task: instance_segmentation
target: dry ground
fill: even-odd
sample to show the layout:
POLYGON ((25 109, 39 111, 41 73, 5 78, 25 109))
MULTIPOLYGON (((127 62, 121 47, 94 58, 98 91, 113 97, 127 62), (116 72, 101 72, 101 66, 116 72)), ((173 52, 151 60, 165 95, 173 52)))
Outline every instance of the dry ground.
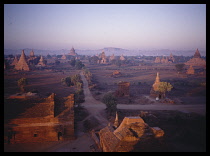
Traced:
POLYGON ((40 70, 25 72, 15 72, 5 71, 4 74, 4 97, 8 97, 13 94, 20 92, 20 90, 18 87, 17 82, 20 78, 24 77, 28 79, 28 84, 26 87, 26 91, 36 91, 38 92, 40 96, 44 96, 45 97, 52 93, 56 93, 58 96, 63 97, 67 96, 73 92, 75 91, 74 87, 70 87, 64 86, 61 83, 61 78, 64 78, 72 75, 77 74, 80 72, 77 70, 71 70, 71 69, 70 65, 64 65, 64 67, 68 66, 69 70, 56 71, 52 70, 40 70))
POLYGON ((20 90, 18 87, 17 82, 20 78, 25 77, 28 81, 28 85, 25 87, 27 92, 31 91, 32 93, 33 91, 37 92, 40 97, 44 98, 48 97, 51 93, 55 93, 56 94, 58 98, 66 97, 71 94, 74 93, 75 89, 74 87, 68 87, 61 84, 61 78, 64 78, 75 74, 79 74, 80 71, 71 69, 71 66, 67 64, 63 64, 60 68, 66 68, 69 70, 56 70, 58 71, 52 70, 40 70, 25 72, 15 72, 7 71, 9 70, 4 71, 4 121, 7 122, 9 118, 10 119, 19 115, 24 110, 30 107, 32 107, 32 103, 25 103, 21 102, 21 106, 19 103, 20 103, 18 99, 7 100, 8 97, 12 95, 20 92, 20 90))
MULTIPOLYGON (((205 116, 203 117, 191 115, 196 118, 185 118, 188 113, 184 115, 183 121, 179 120, 184 114, 176 111, 152 111, 151 113, 160 118, 156 124, 154 119, 145 118, 150 126, 160 126, 166 133, 167 138, 166 139, 164 145, 168 145, 166 151, 205 151, 205 116), (194 139, 190 138, 195 135, 194 139), (189 122, 191 124, 185 124, 189 122), (180 126, 186 126, 181 128, 180 126), (187 135, 190 131, 189 135, 187 135), (187 138, 183 136, 187 136, 187 138)), ((117 82, 122 81, 127 81, 131 82, 131 92, 134 104, 138 104, 138 97, 141 97, 149 92, 156 76, 157 70, 127 70, 123 68, 120 72, 122 72, 123 76, 118 78, 109 77, 116 67, 112 66, 92 66, 92 69, 89 65, 90 72, 91 71, 96 79, 99 86, 99 89, 91 91, 99 101, 103 94, 110 90, 115 91, 117 88, 117 82), (140 86, 137 82, 141 82, 140 86), (98 92, 101 94, 94 94, 98 92)), ((17 80, 24 76, 29 79, 29 85, 25 88, 29 91, 36 90, 44 97, 49 95, 49 93, 53 92, 62 97, 67 96, 74 91, 74 87, 61 86, 60 79, 73 74, 79 73, 79 71, 74 70, 65 70, 63 75, 63 72, 43 71, 26 72, 21 75, 13 73, 9 73, 5 72, 4 77, 4 88, 5 98, 12 94, 19 92, 19 88, 17 86, 17 80)), ((85 109, 89 110, 89 113, 81 111, 81 113, 88 113, 82 117, 80 113, 81 118, 77 130, 78 139, 74 141, 64 142, 55 142, 39 144, 29 144, 29 146, 24 149, 24 145, 20 145, 19 151, 28 151, 57 151, 61 152, 68 151, 91 151, 91 148, 94 144, 90 138, 88 131, 99 126, 96 121, 100 120, 99 118, 103 117, 102 120, 107 117, 104 111, 100 112, 105 107, 100 107, 100 111, 90 105, 86 105, 85 109), (80 140, 86 140, 86 146, 81 147, 80 140), (85 121, 89 121, 87 127, 82 123, 85 121), (96 118, 91 116, 95 114, 96 118), (98 120, 94 120, 99 116, 98 120), (90 121, 94 118, 93 122, 90 121)), ((180 86, 170 96, 174 96, 179 95, 181 100, 188 98, 185 103, 186 104, 193 102, 196 104, 204 104, 206 95, 200 95, 206 89, 202 87, 199 95, 195 88, 196 87, 184 86, 180 86), (189 94, 185 94, 180 96, 180 92, 183 93, 189 92, 189 94), (191 97, 196 94, 198 96, 191 97), (194 93, 188 91, 195 91, 194 93), (195 102, 197 99, 199 103, 195 102)), ((175 71, 171 70, 163 71, 165 70, 160 70, 160 80, 165 81, 169 80, 173 81, 174 79, 187 81, 193 78, 192 77, 188 78, 182 75, 177 75, 175 71)), ((126 115, 138 115, 140 111, 119 110, 120 119, 126 115)), ((194 77, 200 82, 204 81, 206 77, 198 76, 194 77)), ((150 145, 146 147, 145 151, 151 149, 150 145)), ((114 115, 107 120, 111 121, 114 119, 114 115)), ((96 104, 96 101, 92 102, 96 104)), ((164 149, 164 146, 160 148, 164 149)), ((17 149, 18 144, 15 148, 17 149)))
POLYGON ((103 65, 99 66, 93 65, 87 65, 92 74, 95 80, 94 83, 96 83, 98 87, 92 91, 93 95, 96 99, 101 100, 103 96, 106 92, 111 91, 115 92, 118 88, 117 83, 121 81, 125 81, 130 82, 130 98, 118 98, 118 103, 147 104, 154 103, 145 98, 145 95, 148 96, 156 77, 157 72, 159 72, 160 80, 171 83, 173 85, 173 89, 167 93, 167 97, 175 101, 176 104, 206 104, 206 86, 200 83, 206 83, 206 78, 205 74, 201 75, 202 74, 197 74, 189 76, 184 73, 178 74, 175 69, 174 65, 164 66, 157 66, 159 67, 154 66, 142 67, 138 66, 124 67, 117 68, 116 66, 112 65, 103 65), (122 75, 118 77, 111 77, 112 73, 116 70, 120 71, 122 75))

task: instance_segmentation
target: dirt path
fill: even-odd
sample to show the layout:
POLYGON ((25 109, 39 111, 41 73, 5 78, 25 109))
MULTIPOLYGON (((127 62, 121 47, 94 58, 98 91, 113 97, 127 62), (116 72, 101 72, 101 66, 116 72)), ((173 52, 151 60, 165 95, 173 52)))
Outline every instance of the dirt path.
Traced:
MULTIPOLYGON (((85 132, 83 132, 84 129, 83 124, 87 119, 91 120, 94 118, 100 123, 98 127, 93 127, 99 129, 104 127, 108 124, 108 120, 105 117, 105 112, 104 112, 106 107, 104 103, 101 102, 94 99, 88 87, 88 83, 86 79, 83 74, 84 73, 80 73, 83 83, 83 87, 85 98, 85 102, 81 104, 84 108, 88 110, 89 114, 86 118, 79 122, 77 126, 79 126, 77 129, 77 140, 65 141, 54 146, 49 148, 45 151, 48 152, 91 152, 95 151, 93 147, 95 146, 95 144, 89 133, 85 132)), ((143 110, 178 110, 184 112, 193 112, 205 115, 206 111, 206 105, 178 105, 158 104, 145 105, 129 104, 118 104, 117 107, 119 109, 143 110)))
POLYGON ((188 113, 192 112, 197 113, 201 115, 205 115, 206 113, 206 105, 201 104, 197 105, 193 104, 194 105, 176 105, 160 104, 143 105, 130 104, 126 105, 128 104, 118 104, 117 107, 118 109, 122 109, 139 110, 177 110, 179 111, 188 113))
POLYGON ((95 100, 92 95, 88 87, 88 83, 83 73, 82 72, 80 73, 83 83, 83 89, 85 97, 85 101, 86 102, 82 103, 82 107, 83 105, 85 109, 86 108, 89 113, 89 115, 82 121, 84 121, 92 117, 93 117, 98 120, 98 121, 100 124, 100 126, 105 127, 108 123, 109 122, 104 116, 104 114, 103 116, 106 107, 105 104, 99 101, 95 100))
MULTIPOLYGON (((204 115, 206 114, 206 105, 202 104, 184 105, 179 105, 167 104, 164 103, 160 104, 153 104, 147 105, 129 104, 117 104, 117 108, 120 109, 142 110, 176 110, 184 112, 192 112, 204 115)), ((83 74, 84 73, 81 73, 81 77, 83 82, 83 88, 85 96, 85 102, 81 104, 91 113, 91 115, 96 117, 102 124, 107 124, 108 121, 102 116, 100 112, 101 112, 107 107, 103 103, 94 99, 88 87, 88 83, 86 79, 83 74)))
MULTIPOLYGON (((105 117, 105 111, 106 105, 101 102, 94 99, 88 87, 88 83, 86 79, 83 74, 84 73, 80 73, 83 83, 83 88, 85 96, 85 102, 81 104, 84 108, 88 110, 89 114, 86 118, 79 122, 77 130, 77 136, 76 140, 64 141, 56 142, 48 143, 50 142, 42 143, 30 143, 22 145, 19 145, 19 151, 33 151, 38 152, 36 151, 47 152, 91 152, 96 151, 98 150, 94 147, 96 146, 92 138, 91 137, 90 133, 82 131, 84 130, 83 124, 86 120, 90 120, 95 119, 99 122, 99 126, 95 127, 93 127, 99 129, 104 127, 108 124, 108 120, 105 117)), ((143 105, 133 104, 118 104, 117 107, 119 109, 143 110, 178 110, 184 112, 193 112, 198 113, 204 115, 206 114, 206 105, 201 104, 195 105, 196 104, 190 105, 179 105, 157 104, 143 105)), ((16 150, 18 145, 13 145, 16 150)), ((13 147, 10 147, 11 152, 13 147)))

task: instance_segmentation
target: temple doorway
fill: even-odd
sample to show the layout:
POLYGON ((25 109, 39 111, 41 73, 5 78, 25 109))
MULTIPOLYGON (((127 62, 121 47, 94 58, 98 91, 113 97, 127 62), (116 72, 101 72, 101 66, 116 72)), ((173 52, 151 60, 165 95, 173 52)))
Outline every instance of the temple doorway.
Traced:
POLYGON ((58 140, 62 140, 62 132, 58 132, 58 140))

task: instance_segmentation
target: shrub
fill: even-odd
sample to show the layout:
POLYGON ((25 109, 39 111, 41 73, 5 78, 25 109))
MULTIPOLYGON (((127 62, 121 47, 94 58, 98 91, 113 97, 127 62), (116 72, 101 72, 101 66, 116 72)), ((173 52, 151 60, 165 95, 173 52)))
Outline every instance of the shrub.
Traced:
POLYGON ((115 111, 117 106, 116 99, 114 95, 113 96, 113 92, 109 92, 105 94, 102 99, 102 102, 105 103, 108 110, 115 111))
POLYGON ((177 71, 180 72, 182 71, 185 65, 186 64, 176 64, 175 66, 177 71))
POLYGON ((63 78, 62 77, 61 82, 63 85, 67 85, 68 87, 71 86, 71 77, 69 76, 65 78, 63 78))
POLYGON ((18 85, 20 88, 21 92, 25 92, 25 87, 28 83, 28 80, 26 78, 22 78, 18 80, 18 85))

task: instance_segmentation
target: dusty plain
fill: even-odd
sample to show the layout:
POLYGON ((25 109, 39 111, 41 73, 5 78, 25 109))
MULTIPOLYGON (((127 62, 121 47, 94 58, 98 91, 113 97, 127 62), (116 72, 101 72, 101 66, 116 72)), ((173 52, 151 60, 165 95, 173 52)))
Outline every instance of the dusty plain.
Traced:
MULTIPOLYGON (((166 66, 159 65, 147 66, 124 66, 118 67, 114 65, 90 65, 87 60, 83 60, 83 62, 93 75, 93 82, 98 86, 90 90, 91 93, 96 100, 101 101, 103 95, 109 91, 115 92, 117 88, 117 83, 121 81, 127 81, 131 83, 130 90, 130 96, 116 99, 118 104, 131 105, 157 105, 161 103, 149 97, 150 90, 155 79, 157 72, 159 72, 161 81, 170 82, 174 87, 171 92, 166 94, 167 97, 174 101, 174 103, 163 103, 167 105, 206 105, 206 73, 187 76, 185 73, 178 74, 173 64, 166 66), (116 70, 120 71, 122 75, 118 77, 111 77, 111 74, 116 70)), ((165 135, 161 144, 152 142, 145 145, 139 144, 136 147, 133 151, 171 151, 202 152, 206 151, 206 114, 200 114, 188 112, 183 112, 175 110, 162 111, 160 110, 143 110, 154 116, 145 116, 144 119, 149 125, 161 127, 165 131, 165 135)), ((28 78, 29 83, 26 87, 26 91, 36 91, 42 97, 48 97, 52 92, 61 97, 67 96, 75 91, 75 87, 68 87, 61 84, 61 78, 79 73, 82 71, 72 69, 71 65, 67 64, 61 64, 54 70, 49 69, 24 72, 14 72, 4 71, 4 97, 5 101, 4 106, 4 121, 7 122, 11 118, 18 114, 20 106, 14 103, 7 104, 6 99, 11 95, 19 92, 19 89, 16 81, 22 77, 28 78)), ((90 136, 90 131, 93 129, 98 130, 95 124, 97 120, 89 121, 89 125, 85 127, 85 122, 82 120, 88 116, 88 112, 83 108, 75 109, 75 126, 76 130, 75 134, 78 138, 74 141, 64 142, 57 142, 35 143, 10 145, 6 144, 4 150, 8 152, 25 151, 29 151, 38 152, 42 151, 46 152, 53 151, 57 151, 62 152, 69 151, 73 152, 84 151, 92 152, 97 151, 96 146, 90 136), (81 147, 80 144, 81 137, 86 140, 86 146, 81 147), (61 147, 66 147, 63 151, 61 147)), ((140 110, 118 109, 120 121, 126 116, 140 115, 140 110)), ((101 115, 110 122, 114 122, 115 112, 108 116, 105 109, 103 109, 101 115)))

